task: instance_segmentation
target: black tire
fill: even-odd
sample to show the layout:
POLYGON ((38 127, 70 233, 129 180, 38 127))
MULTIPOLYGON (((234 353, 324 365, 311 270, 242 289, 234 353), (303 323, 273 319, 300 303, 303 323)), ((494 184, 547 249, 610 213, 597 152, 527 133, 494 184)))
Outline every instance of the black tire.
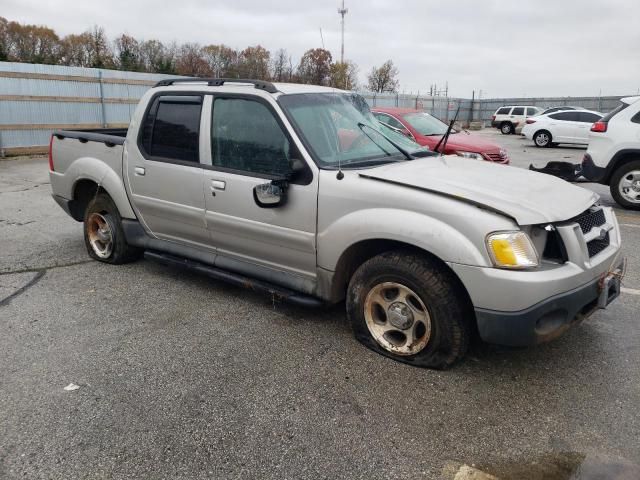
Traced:
POLYGON ((625 209, 636 210, 640 210, 640 201, 635 203, 625 198, 620 190, 620 183, 632 172, 640 172, 640 160, 634 160, 619 167, 613 174, 609 183, 611 195, 617 203, 625 209))
POLYGON ((507 135, 514 133, 514 129, 512 123, 508 122, 503 122, 500 126, 500 130, 502 134, 507 135))
MULTIPOLYGON (((354 274, 350 282, 346 300, 347 313, 356 337, 362 344, 379 353, 398 361, 420 367, 443 369, 449 367, 464 356, 468 348, 471 336, 470 321, 472 317, 471 305, 466 293, 450 271, 430 257, 409 251, 391 251, 379 255, 370 259, 361 265, 354 274), (426 308, 430 318, 430 334, 424 347, 413 355, 403 355, 395 353, 384 347, 376 340, 369 329, 365 315, 365 303, 370 291, 388 282, 395 282, 407 287, 415 293, 426 308)), ((390 317, 386 317, 386 323, 391 322, 390 317)))
POLYGON ((534 133, 533 139, 535 146, 539 148, 548 148, 553 145, 551 133, 545 130, 541 130, 534 133))
POLYGON ((83 226, 85 245, 90 257, 99 261, 112 264, 121 264, 133 261, 140 257, 142 250, 127 243, 122 227, 121 218, 117 208, 108 194, 101 192, 96 195, 88 204, 85 212, 83 226), (94 219, 96 217, 105 222, 106 227, 109 231, 110 237, 111 248, 105 250, 102 255, 98 253, 99 249, 92 244, 91 235, 91 231, 94 225, 94 219))

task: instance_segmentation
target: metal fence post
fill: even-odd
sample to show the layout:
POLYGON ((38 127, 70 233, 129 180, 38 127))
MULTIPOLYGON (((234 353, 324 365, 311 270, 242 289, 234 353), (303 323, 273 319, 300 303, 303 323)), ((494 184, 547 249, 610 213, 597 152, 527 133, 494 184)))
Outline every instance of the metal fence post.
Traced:
POLYGON ((102 122, 103 128, 107 128, 106 116, 104 100, 102 71, 98 71, 99 85, 99 92, 101 111, 102 122))

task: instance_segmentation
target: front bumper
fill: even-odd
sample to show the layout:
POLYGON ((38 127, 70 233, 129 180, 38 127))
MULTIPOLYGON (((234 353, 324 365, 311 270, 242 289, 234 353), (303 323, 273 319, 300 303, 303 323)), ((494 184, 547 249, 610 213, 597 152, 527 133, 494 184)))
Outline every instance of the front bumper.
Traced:
POLYGON ((622 263, 614 272, 575 289, 549 298, 529 308, 514 312, 505 312, 476 308, 475 313, 480 337, 486 342, 512 346, 526 346, 538 344, 555 338, 572 326, 579 323, 599 308, 604 308, 620 294, 620 279, 622 272, 622 263))

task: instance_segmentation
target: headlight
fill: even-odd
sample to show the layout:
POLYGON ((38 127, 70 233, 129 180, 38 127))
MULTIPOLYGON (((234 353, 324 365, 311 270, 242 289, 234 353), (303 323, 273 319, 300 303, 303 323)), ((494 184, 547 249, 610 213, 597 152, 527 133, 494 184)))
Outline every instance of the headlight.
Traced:
POLYGON ((465 158, 477 159, 478 160, 484 160, 483 156, 479 153, 473 152, 457 151, 456 154, 465 158))
POLYGON ((488 251, 495 267, 513 269, 522 269, 535 267, 539 265, 539 261, 537 253, 529 237, 525 232, 518 231, 512 232, 497 232, 489 234, 486 239, 488 251))

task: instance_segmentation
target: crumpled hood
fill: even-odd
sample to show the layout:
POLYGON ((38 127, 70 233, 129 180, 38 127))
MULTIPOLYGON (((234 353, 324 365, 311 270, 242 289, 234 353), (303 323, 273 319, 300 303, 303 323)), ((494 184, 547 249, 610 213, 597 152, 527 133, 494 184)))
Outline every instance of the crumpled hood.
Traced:
POLYGON ((403 162, 394 163, 360 172, 361 177, 402 185, 448 196, 498 212, 513 218, 520 225, 539 224, 564 221, 576 216, 594 204, 599 198, 597 194, 552 176, 518 168, 452 156, 432 157, 403 162))

